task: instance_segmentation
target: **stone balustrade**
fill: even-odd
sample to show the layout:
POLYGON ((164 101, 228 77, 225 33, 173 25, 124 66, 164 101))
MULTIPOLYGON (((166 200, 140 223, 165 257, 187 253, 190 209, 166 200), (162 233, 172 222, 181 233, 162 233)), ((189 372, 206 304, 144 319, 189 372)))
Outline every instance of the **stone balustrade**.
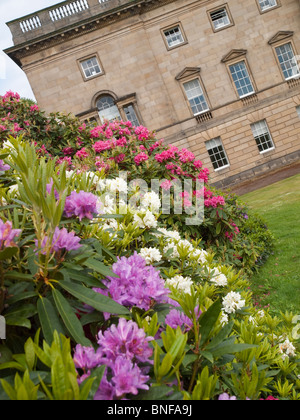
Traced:
POLYGON ((29 15, 16 19, 7 23, 8 26, 12 34, 14 45, 20 45, 32 40, 42 37, 70 26, 78 24, 83 21, 91 19, 96 16, 130 3, 133 3, 137 0, 68 0, 57 4, 57 5, 46 8, 29 15))

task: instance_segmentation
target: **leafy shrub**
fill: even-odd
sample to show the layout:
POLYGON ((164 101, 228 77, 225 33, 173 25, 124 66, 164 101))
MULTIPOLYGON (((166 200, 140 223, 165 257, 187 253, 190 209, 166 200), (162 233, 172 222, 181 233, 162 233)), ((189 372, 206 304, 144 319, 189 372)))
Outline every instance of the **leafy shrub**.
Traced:
MULTIPOLYGON (((0 157, 1 170, 0 277, 0 313, 6 319, 7 339, 0 345, 0 399, 30 399, 34 400, 75 399, 244 399, 274 398, 299 399, 299 340, 295 331, 295 316, 288 313, 273 318, 267 311, 258 311, 253 305, 247 277, 230 264, 236 251, 236 238, 249 221, 245 216, 245 207, 237 206, 235 197, 222 197, 207 190, 207 203, 206 210, 211 217, 205 219, 207 231, 205 241, 194 232, 186 230, 183 222, 188 215, 178 215, 176 226, 157 211, 162 198, 151 190, 139 195, 140 205, 138 209, 125 205, 117 207, 107 192, 113 192, 120 198, 128 186, 119 176, 119 169, 132 168, 128 173, 132 179, 145 170, 145 179, 153 175, 173 178, 149 152, 155 140, 147 142, 125 133, 130 146, 125 161, 117 163, 110 154, 121 154, 117 147, 103 153, 102 170, 93 172, 97 156, 92 155, 94 148, 89 148, 90 157, 75 157, 73 163, 78 170, 67 171, 69 162, 42 156, 40 150, 25 137, 9 137, 0 157), (134 153, 140 140, 145 147, 150 158, 141 155, 134 166, 132 162, 140 153, 134 153), (207 244, 215 251, 220 244, 219 254, 209 251, 207 244)), ((128 188, 127 193, 130 199, 137 197, 135 188, 128 188)), ((191 161, 182 163, 185 172, 192 171, 191 161)), ((206 174, 200 163, 196 173, 202 176, 206 174)), ((119 134, 127 126, 120 123, 116 128, 119 134)), ((139 128, 141 136, 149 136, 146 129, 139 128)), ((254 257, 245 243, 245 251, 254 257)), ((169 149, 160 149, 160 155, 169 149)))

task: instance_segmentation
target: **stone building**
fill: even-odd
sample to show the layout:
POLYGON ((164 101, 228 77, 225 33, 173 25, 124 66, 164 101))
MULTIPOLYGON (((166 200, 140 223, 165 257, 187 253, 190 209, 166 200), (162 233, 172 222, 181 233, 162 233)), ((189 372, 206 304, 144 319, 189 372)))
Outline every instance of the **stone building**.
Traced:
POLYGON ((219 186, 232 185, 300 160, 300 0, 70 0, 8 23, 15 45, 5 51, 26 73, 40 107, 48 111, 72 112, 84 120, 95 119, 99 120, 119 118, 131 120, 134 125, 145 125, 168 143, 188 148, 211 170, 211 181, 219 186))

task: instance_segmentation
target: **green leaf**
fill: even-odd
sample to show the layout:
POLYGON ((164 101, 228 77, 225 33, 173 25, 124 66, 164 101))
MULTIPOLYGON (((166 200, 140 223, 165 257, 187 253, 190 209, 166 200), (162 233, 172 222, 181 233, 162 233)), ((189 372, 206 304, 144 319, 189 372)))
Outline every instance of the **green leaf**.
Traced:
POLYGON ((219 333, 214 337, 210 343, 206 348, 206 350, 209 350, 216 347, 221 343, 228 337, 232 330, 234 323, 234 321, 231 321, 223 327, 219 333))
POLYGON ((117 278, 119 277, 105 265, 101 262, 92 258, 90 258, 84 262, 84 265, 89 268, 106 277, 113 277, 117 278))
POLYGON ((106 366, 101 366, 93 370, 89 378, 82 383, 80 387, 80 398, 86 400, 93 400, 94 397, 96 393, 99 388, 100 384, 106 369, 106 366), (89 388, 88 398, 83 398, 86 393, 88 388, 89 388), (86 382, 92 379, 93 380, 92 384, 87 385, 86 382))
POLYGON ((24 346, 26 362, 29 369, 31 371, 33 370, 36 362, 36 356, 34 346, 34 344, 31 338, 29 338, 26 342, 24 346))
POLYGON ((56 306, 68 331, 75 342, 84 346, 91 346, 91 342, 85 337, 83 329, 80 322, 76 316, 70 304, 69 303, 58 290, 54 289, 53 288, 52 292, 56 306))
POLYGON ((245 343, 242 343, 232 344, 232 340, 226 340, 220 345, 213 349, 210 349, 210 352, 213 354, 214 358, 222 356, 226 354, 234 354, 241 351, 253 348, 257 348, 259 346, 245 343))
POLYGON ((29 319, 23 317, 17 316, 13 316, 5 315, 6 323, 8 325, 13 326, 17 326, 26 328, 30 330, 31 328, 31 323, 29 319))
POLYGON ((38 313, 41 324, 44 337, 47 343, 51 345, 53 338, 53 334, 55 330, 59 333, 64 333, 61 323, 57 314, 51 302, 46 298, 41 297, 37 303, 38 313))
POLYGON ((51 370, 51 375, 52 389, 54 397, 57 400, 62 400, 65 398, 65 394, 67 390, 67 385, 66 370, 61 356, 58 356, 52 365, 51 370))
POLYGON ((10 248, 5 248, 4 250, 0 252, 0 261, 1 261, 12 258, 12 257, 18 253, 18 248, 16 247, 8 247, 10 248))
POLYGON ((114 301, 110 298, 78 284, 73 283, 64 281, 60 281, 60 286, 64 288, 64 289, 82 302, 87 304, 91 306, 97 310, 101 312, 107 312, 113 314, 124 315, 128 315, 129 313, 128 309, 122 306, 114 301))
POLYGON ((210 306, 208 310, 203 314, 201 316, 199 320, 200 327, 199 332, 201 336, 201 340, 200 345, 203 345, 207 340, 213 328, 219 317, 219 315, 221 311, 221 302, 219 298, 214 304, 210 306))

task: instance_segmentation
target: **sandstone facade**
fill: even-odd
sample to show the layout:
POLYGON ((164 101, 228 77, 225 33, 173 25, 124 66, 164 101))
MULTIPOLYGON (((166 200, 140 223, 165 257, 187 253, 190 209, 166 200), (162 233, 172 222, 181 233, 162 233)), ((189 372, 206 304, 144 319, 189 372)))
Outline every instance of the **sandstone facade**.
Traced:
POLYGON ((97 107, 101 98, 110 96, 121 118, 130 118, 128 112, 133 110, 140 124, 157 131, 157 135, 168 143, 189 148, 211 171, 211 182, 224 186, 235 184, 300 159, 300 4, 297 0, 144 0, 76 0, 59 3, 56 10, 71 4, 82 7, 82 11, 73 9, 58 19, 49 19, 53 14, 53 7, 8 24, 14 36, 15 46, 5 51, 24 69, 40 106, 48 112, 54 111, 71 112, 83 119, 100 118, 97 107), (88 64, 95 70, 93 75, 84 71, 83 64, 92 59, 88 64), (100 72, 92 67, 97 62, 100 72))

